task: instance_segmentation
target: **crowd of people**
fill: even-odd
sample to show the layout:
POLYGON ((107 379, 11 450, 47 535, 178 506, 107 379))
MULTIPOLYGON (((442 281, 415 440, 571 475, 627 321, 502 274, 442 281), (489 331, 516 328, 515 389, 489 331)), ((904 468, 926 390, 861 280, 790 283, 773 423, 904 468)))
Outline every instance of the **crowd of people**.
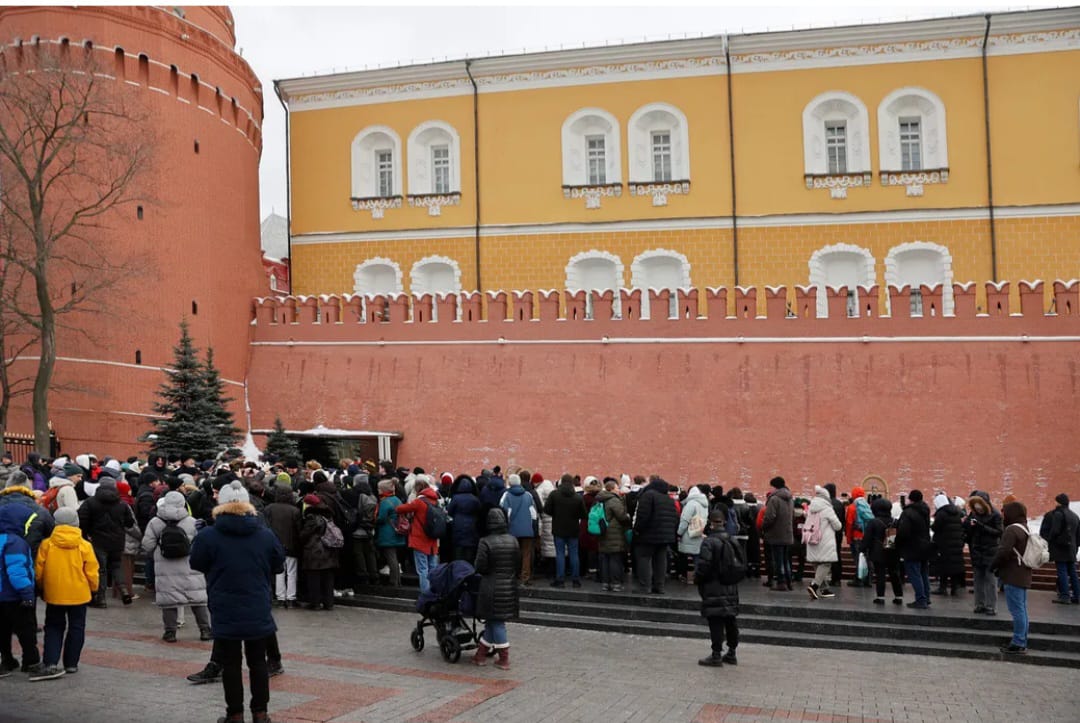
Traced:
POLYGON ((579 587, 590 578, 607 591, 664 596, 670 583, 697 584, 713 638, 713 652, 702 664, 736 663, 739 577, 761 578, 773 592, 791 592, 812 565, 806 592, 814 601, 834 598, 844 576, 843 556, 849 553, 854 572, 847 584, 874 588, 874 605, 885 605, 887 584, 894 604, 902 604, 905 580, 914 592, 908 608, 928 609, 932 593, 957 595, 963 589, 968 558, 974 575, 974 614, 995 615, 999 583, 1014 621, 1014 635, 1002 651, 1021 654, 1027 647, 1026 594, 1032 575, 1024 557, 1030 539, 1046 540, 1060 580, 1056 603, 1077 604, 1080 596, 1076 567, 1080 522, 1062 493, 1035 536, 1022 503, 1006 497, 999 512, 986 492, 976 491, 963 500, 935 490, 929 504, 918 489, 897 501, 869 495, 860 486, 838 496, 835 485, 816 486, 810 499, 795 496, 781 477, 772 478, 763 501, 743 490, 703 484, 681 488, 658 477, 561 475, 556 481, 526 469, 484 469, 476 476, 396 467, 389 461, 346 460, 329 467, 293 459, 246 461, 237 452, 202 461, 186 456, 115 459, 83 455, 46 460, 35 454, 19 465, 7 454, 0 458, 0 530, 4 574, 0 597, 0 677, 22 667, 36 681, 76 673, 88 607, 104 608, 117 600, 126 607, 139 597, 133 586, 137 559, 143 559, 144 590, 162 611, 162 641, 176 643, 188 608, 203 641, 214 641, 209 663, 191 682, 224 681, 228 720, 242 719, 241 653, 246 650, 256 720, 267 720, 268 677, 283 672, 270 605, 330 611, 341 597, 364 594, 373 584, 401 585, 403 572, 417 575, 421 594, 429 591, 428 573, 438 564, 460 559, 475 565, 487 581, 488 626, 474 661, 509 666, 505 621, 516 616, 518 587, 534 585, 538 574, 549 575, 553 587, 579 587), (44 658, 36 650, 36 597, 46 601, 44 658), (12 634, 23 649, 21 666, 11 651, 12 634), (242 559, 259 559, 260 565, 244 567, 242 559))

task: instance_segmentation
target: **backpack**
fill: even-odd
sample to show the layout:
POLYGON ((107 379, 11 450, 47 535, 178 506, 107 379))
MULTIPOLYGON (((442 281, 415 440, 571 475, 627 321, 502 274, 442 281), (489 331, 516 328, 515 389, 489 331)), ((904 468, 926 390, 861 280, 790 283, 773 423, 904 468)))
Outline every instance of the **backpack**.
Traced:
POLYGON ((744 579, 746 572, 746 563, 744 554, 740 546, 735 543, 729 536, 725 535, 718 538, 721 545, 720 558, 721 564, 716 579, 719 583, 726 585, 735 585, 744 579))
POLYGON ((819 545, 823 537, 822 520, 822 514, 819 510, 808 514, 804 522, 802 530, 802 544, 815 545, 819 545))
POLYGON ((737 514, 733 504, 728 507, 726 520, 725 523, 725 532, 731 536, 735 536, 739 534, 739 523, 737 514))
POLYGON ((861 531, 865 531, 865 525, 873 519, 873 515, 869 504, 865 498, 858 498, 854 503, 856 510, 855 518, 853 522, 855 528, 861 531))
POLYGON ((446 512, 439 504, 430 502, 430 500, 424 499, 427 506, 427 514, 423 526, 424 534, 431 539, 436 540, 443 538, 446 534, 448 527, 448 518, 446 512))
POLYGON ((342 521, 344 525, 344 529, 351 532, 357 529, 359 518, 359 510, 345 503, 344 502, 341 506, 342 521))
POLYGON ((1031 569, 1037 569, 1043 566, 1050 558, 1047 542, 1038 534, 1030 531, 1026 526, 1016 523, 1009 526, 1017 526, 1026 531, 1028 535, 1028 541, 1023 555, 1017 554, 1018 561, 1021 566, 1031 569))
POLYGON ((332 550, 344 548, 344 538, 341 530, 333 520, 327 518, 325 529, 320 539, 321 544, 326 548, 332 550))
POLYGON ((164 559, 182 559, 188 557, 190 550, 190 541, 185 531, 179 527, 179 521, 165 521, 165 526, 159 536, 159 548, 164 559))
POLYGON ((54 513, 58 510, 58 495, 61 487, 50 487, 43 495, 39 501, 39 504, 49 512, 54 513))
POLYGON ((705 527, 705 520, 703 516, 699 515, 692 515, 689 520, 686 534, 688 538, 699 538, 703 536, 705 527))
POLYGON ((597 536, 603 535, 606 532, 608 525, 606 518, 606 510, 603 503, 597 502, 590 509, 588 517, 587 530, 589 534, 597 536))

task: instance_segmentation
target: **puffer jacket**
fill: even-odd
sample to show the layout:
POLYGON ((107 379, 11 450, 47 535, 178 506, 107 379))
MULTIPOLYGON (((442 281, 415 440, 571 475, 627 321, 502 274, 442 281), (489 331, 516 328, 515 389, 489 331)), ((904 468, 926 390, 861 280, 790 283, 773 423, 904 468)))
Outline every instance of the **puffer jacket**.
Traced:
POLYGON ((481 578, 476 605, 476 616, 481 619, 502 621, 514 619, 518 616, 519 606, 518 576, 521 566, 521 555, 518 539, 509 534, 504 514, 499 508, 488 511, 486 523, 488 534, 480 540, 474 567, 481 578))
POLYGON ((596 504, 604 505, 607 528, 598 541, 598 551, 603 554, 621 553, 625 551, 627 546, 625 532, 632 528, 632 521, 626 511, 624 502, 621 497, 613 492, 605 490, 597 494, 596 504))
POLYGON ((327 528, 327 522, 332 520, 332 512, 325 504, 306 506, 303 514, 300 529, 300 539, 302 547, 301 558, 301 568, 313 571, 335 569, 339 567, 340 550, 326 547, 322 543, 321 539, 327 528))
POLYGON ((580 530, 579 522, 586 517, 586 512, 584 500, 575 490, 572 484, 561 484, 549 495, 545 503, 545 512, 552 517, 552 533, 554 537, 569 538, 578 538, 580 530))
POLYGON ((56 527, 52 536, 43 542, 36 559, 35 572, 38 586, 43 590, 43 600, 51 605, 73 606, 88 603, 99 585, 99 565, 92 547, 81 535, 80 530, 73 526, 61 525, 56 527))
POLYGON ((258 516, 253 506, 247 503, 235 502, 216 507, 213 511, 214 525, 203 530, 196 538, 190 559, 192 567, 206 575, 209 593, 212 633, 215 639, 230 640, 254 640, 266 638, 277 630, 271 611, 274 575, 283 571, 285 554, 275 536, 258 516))
POLYGON ((102 483, 93 497, 87 498, 79 508, 78 513, 83 536, 90 541, 95 548, 101 549, 112 555, 121 555, 124 548, 125 530, 135 523, 135 517, 130 508, 121 501, 115 484, 102 483))
POLYGON ((904 561, 921 562, 927 561, 931 558, 932 546, 930 535, 930 515, 929 508, 924 500, 907 504, 901 513, 897 525, 897 531, 895 543, 898 554, 904 561))
POLYGON ((285 552, 286 556, 295 558, 300 556, 301 547, 300 540, 301 512, 293 503, 294 495, 290 487, 276 487, 275 494, 275 501, 263 508, 262 513, 270 529, 277 537, 285 552))
POLYGON ((0 519, 0 603, 34 601, 35 595, 34 558, 27 543, 21 536, 19 531, 5 527, 4 521, 0 519))
POLYGON ((782 487, 773 491, 769 496, 766 503, 762 523, 763 538, 766 543, 777 545, 792 545, 794 541, 794 510, 791 492, 788 488, 782 487))
POLYGON ((836 515, 834 508, 826 490, 820 488, 822 493, 816 493, 809 506, 805 517, 809 518, 811 514, 820 513, 822 534, 819 544, 806 544, 806 560, 811 563, 828 563, 835 562, 839 559, 836 543, 836 533, 842 529, 842 523, 836 515))
MULTIPOLYGON (((155 605, 167 608, 189 605, 207 605, 207 589, 204 575, 190 567, 189 557, 169 559, 163 557, 160 546, 160 535, 169 523, 174 523, 187 535, 189 543, 193 543, 197 533, 195 521, 188 513, 185 500, 179 492, 169 492, 164 496, 156 517, 149 522, 142 541, 143 551, 154 556, 155 576, 155 605)), ((103 487, 96 493, 94 500, 109 488, 103 487)))
POLYGON ((963 516, 957 507, 951 503, 938 509, 935 513, 932 525, 933 536, 932 540, 935 557, 935 569, 937 575, 956 575, 965 573, 963 516))
POLYGON ((50 489, 58 488, 55 499, 57 509, 65 508, 76 510, 79 508, 79 501, 73 484, 69 479, 61 477, 52 477, 49 481, 48 485, 50 489))
POLYGON ((678 552, 693 555, 699 554, 702 543, 705 538, 704 531, 708 521, 709 509, 705 496, 696 486, 691 488, 684 502, 677 531, 678 539, 678 552), (691 538, 688 534, 690 522, 693 517, 700 517, 702 524, 702 534, 691 538))
POLYGON ((673 502, 668 493, 668 482, 658 478, 646 486, 639 497, 636 508, 633 528, 634 542, 650 545, 663 545, 675 542, 680 519, 673 502))
POLYGON ((723 584, 716 577, 723 572, 723 557, 724 539, 729 537, 722 528, 711 532, 702 543, 695 569, 695 578, 701 600, 701 613, 703 617, 733 617, 739 614, 739 592, 737 584, 723 584))
POLYGON ((963 524, 973 566, 982 567, 991 567, 1003 532, 1002 515, 991 506, 988 493, 976 490, 968 502, 969 514, 964 520, 963 524))
POLYGON ((895 522, 892 517, 892 503, 887 499, 883 497, 875 500, 871 504, 871 508, 874 518, 865 525, 864 534, 862 544, 869 561, 876 564, 887 564, 890 560, 890 555, 896 556, 895 548, 889 549, 885 547, 885 543, 888 529, 894 526, 895 522))
POLYGON ((1030 589, 1032 581, 1032 569, 1023 566, 1020 562, 1028 543, 1026 508, 1020 502, 1011 502, 1004 505, 1002 509, 1004 532, 992 568, 1004 584, 1030 589))
POLYGON ((538 519, 538 513, 534 507, 533 497, 520 485, 511 485, 500 501, 500 507, 507 517, 509 524, 509 533, 516 538, 531 538, 535 536, 534 529, 534 518, 538 519))
POLYGON ((37 504, 29 487, 15 486, 0 490, 0 532, 12 532, 22 537, 30 547, 33 556, 35 556, 43 540, 52 534, 55 524, 51 514, 44 508, 37 504))
POLYGON ((376 523, 376 539, 375 543, 377 547, 404 547, 406 543, 406 537, 397 533, 393 528, 397 518, 395 510, 401 501, 395 492, 387 492, 382 495, 379 501, 378 513, 376 523))
POLYGON ((452 519, 451 527, 453 544, 458 547, 477 547, 479 540, 479 517, 481 509, 481 503, 473 491, 473 483, 467 479, 462 479, 458 485, 456 491, 446 509, 447 513, 452 519))
POLYGON ((556 554, 553 532, 553 521, 551 515, 546 512, 546 502, 556 488, 551 480, 544 480, 536 486, 536 491, 541 503, 540 508, 541 512, 540 529, 540 553, 542 558, 554 558, 556 554))

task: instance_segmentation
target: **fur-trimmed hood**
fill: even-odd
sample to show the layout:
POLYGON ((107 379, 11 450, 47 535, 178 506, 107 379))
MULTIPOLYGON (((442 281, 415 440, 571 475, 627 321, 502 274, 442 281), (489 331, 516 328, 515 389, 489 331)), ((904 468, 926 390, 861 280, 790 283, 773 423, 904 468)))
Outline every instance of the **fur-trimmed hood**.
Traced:
POLYGON ((217 506, 213 509, 214 527, 223 534, 231 536, 248 536, 253 534, 265 524, 252 504, 243 502, 232 502, 217 506))
POLYGON ((212 511, 212 516, 216 519, 220 515, 247 516, 255 516, 257 512, 253 505, 247 502, 231 502, 215 506, 212 511))
POLYGON ((32 502, 34 501, 34 497, 30 488, 23 486, 10 486, 0 491, 0 497, 5 496, 23 495, 28 498, 32 502))

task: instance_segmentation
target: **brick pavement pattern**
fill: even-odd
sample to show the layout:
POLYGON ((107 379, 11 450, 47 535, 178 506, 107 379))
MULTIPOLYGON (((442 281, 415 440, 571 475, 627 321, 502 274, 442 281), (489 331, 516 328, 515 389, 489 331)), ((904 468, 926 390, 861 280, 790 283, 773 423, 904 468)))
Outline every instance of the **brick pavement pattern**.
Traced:
MULTIPOLYGON (((277 723, 552 721, 603 721, 607 723, 746 723, 765 720, 904 723, 954 721, 1076 721, 1075 670, 944 658, 873 653, 870 638, 861 650, 841 651, 750 645, 740 647, 738 667, 702 668, 695 661, 709 650, 704 627, 701 642, 510 624, 512 670, 474 667, 465 656, 454 666, 442 660, 432 638, 422 653, 412 651, 408 637, 416 615, 340 607, 331 612, 277 611, 286 674, 271 680, 271 715, 277 723)), ((178 645, 163 644, 159 612, 147 600, 140 600, 132 607, 90 611, 87 643, 78 674, 32 685, 22 673, 0 680, 0 722, 13 723, 68 721, 82 723, 171 722, 214 721, 224 710, 221 685, 191 686, 183 677, 202 668, 209 656, 210 644, 197 642, 197 631, 182 627, 178 645)))

